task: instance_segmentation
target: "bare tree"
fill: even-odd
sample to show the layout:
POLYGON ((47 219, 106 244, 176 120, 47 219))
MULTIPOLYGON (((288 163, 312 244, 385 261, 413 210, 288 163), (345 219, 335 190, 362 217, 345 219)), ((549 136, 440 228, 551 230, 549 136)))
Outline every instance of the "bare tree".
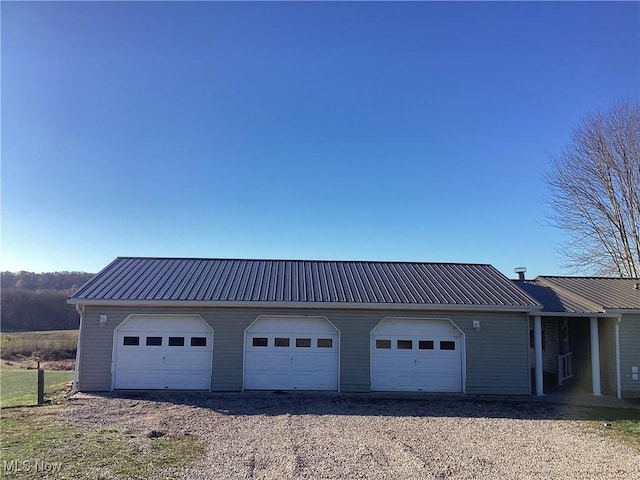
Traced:
POLYGON ((545 178, 550 188, 550 203, 553 209, 552 224, 567 232, 567 242, 559 249, 565 264, 575 272, 638 278, 640 274, 640 103, 617 103, 606 113, 595 113, 587 115, 582 124, 573 130, 571 140, 561 153, 552 159, 552 167, 545 178))

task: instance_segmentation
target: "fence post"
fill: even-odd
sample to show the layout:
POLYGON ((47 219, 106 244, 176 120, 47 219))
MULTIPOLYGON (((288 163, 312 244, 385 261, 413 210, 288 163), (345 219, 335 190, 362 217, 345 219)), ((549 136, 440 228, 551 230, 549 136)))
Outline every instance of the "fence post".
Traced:
POLYGON ((37 404, 41 406, 44 402, 44 371, 40 367, 40 363, 38 360, 37 367, 37 383, 38 381, 37 389, 38 387, 37 394, 37 404))

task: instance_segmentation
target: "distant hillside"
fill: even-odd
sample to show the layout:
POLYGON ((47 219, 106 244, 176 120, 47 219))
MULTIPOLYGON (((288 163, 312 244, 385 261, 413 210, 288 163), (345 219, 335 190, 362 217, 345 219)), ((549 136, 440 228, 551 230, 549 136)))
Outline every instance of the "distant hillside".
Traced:
POLYGON ((40 290, 71 291, 75 291, 87 281, 95 275, 91 273, 81 272, 60 272, 38 273, 22 271, 17 273, 9 272, 2 272, 0 289, 4 290, 24 290, 35 291, 40 290))
POLYGON ((79 328, 79 317, 73 305, 66 304, 66 299, 95 274, 84 272, 64 272, 36 273, 23 271, 18 273, 8 272, 1 272, 1 322, 0 327, 1 331, 61 330, 79 328))

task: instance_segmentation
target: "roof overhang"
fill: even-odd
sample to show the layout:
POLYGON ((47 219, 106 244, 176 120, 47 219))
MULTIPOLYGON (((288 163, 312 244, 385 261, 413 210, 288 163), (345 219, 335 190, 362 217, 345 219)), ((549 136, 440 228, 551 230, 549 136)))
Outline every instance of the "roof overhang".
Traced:
POLYGON ((612 309, 606 309, 605 312, 609 314, 617 315, 626 314, 636 315, 640 315, 640 309, 616 308, 612 309))
POLYGON ((68 298, 67 303, 86 306, 123 307, 185 307, 192 308, 196 307, 205 308, 281 308, 336 309, 403 310, 464 311, 475 312, 479 311, 488 312, 516 312, 533 314, 540 311, 540 307, 534 306, 490 305, 426 304, 380 303, 303 302, 283 302, 247 301, 239 302, 217 301, 146 300, 83 299, 68 298))
POLYGON ((604 309, 604 311, 594 312, 560 312, 544 311, 531 313, 530 315, 546 317, 584 317, 609 318, 616 317, 627 314, 636 315, 640 315, 640 309, 604 309))
POLYGON ((589 317, 604 318, 609 318, 615 316, 615 314, 608 312, 562 312, 543 311, 539 312, 533 312, 529 315, 535 316, 548 317, 562 317, 585 318, 589 317))

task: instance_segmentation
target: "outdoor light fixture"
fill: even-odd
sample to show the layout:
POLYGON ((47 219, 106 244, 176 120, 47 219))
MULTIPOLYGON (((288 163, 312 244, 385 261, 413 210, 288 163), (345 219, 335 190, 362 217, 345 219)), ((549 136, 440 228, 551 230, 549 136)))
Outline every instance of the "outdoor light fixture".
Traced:
POLYGON ((472 325, 475 330, 478 331, 480 330, 480 321, 478 320, 474 320, 472 325))
POLYGON ((107 321, 107 315, 100 315, 99 320, 99 326, 103 328, 107 321))

